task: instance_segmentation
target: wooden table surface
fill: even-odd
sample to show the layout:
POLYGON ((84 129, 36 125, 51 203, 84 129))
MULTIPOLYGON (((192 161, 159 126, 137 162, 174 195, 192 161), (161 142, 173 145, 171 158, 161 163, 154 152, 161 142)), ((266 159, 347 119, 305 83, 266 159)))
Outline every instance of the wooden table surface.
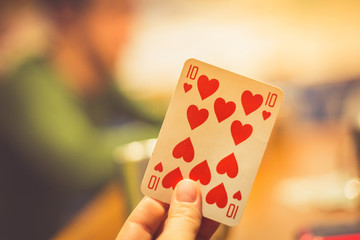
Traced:
MULTIPOLYGON (((353 222, 360 219, 360 208, 356 207, 347 210, 339 209, 324 210, 309 208, 293 208, 285 206, 277 194, 277 189, 280 183, 289 178, 320 174, 335 170, 353 168, 350 154, 341 155, 346 135, 334 126, 317 126, 293 128, 292 126, 286 127, 277 127, 266 151, 252 190, 240 224, 229 229, 227 240, 244 239, 267 239, 286 240, 295 239, 295 235, 301 228, 315 225, 334 224, 353 222), (340 160, 343 156, 347 161, 340 160)), ((126 201, 119 182, 112 182, 82 210, 77 215, 72 221, 53 238, 57 240, 65 239, 70 240, 86 239, 90 240, 103 239, 114 239, 126 217, 126 201)))

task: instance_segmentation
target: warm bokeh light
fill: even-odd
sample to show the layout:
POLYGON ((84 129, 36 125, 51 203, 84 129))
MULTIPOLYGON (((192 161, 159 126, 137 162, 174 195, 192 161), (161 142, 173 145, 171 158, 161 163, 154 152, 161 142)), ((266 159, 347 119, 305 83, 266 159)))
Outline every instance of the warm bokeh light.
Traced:
MULTIPOLYGON (((9 180, 0 181, 0 189, 9 190, 0 196, 6 197, 5 209, 15 229, 23 225, 23 233, 36 229, 28 225, 43 216, 39 232, 44 233, 42 226, 54 221, 54 229, 47 229, 57 239, 97 239, 114 238, 126 216, 142 197, 139 187, 147 161, 151 155, 161 123, 185 61, 194 58, 253 79, 273 84, 284 90, 285 98, 242 218, 238 226, 232 228, 222 227, 214 239, 296 239, 298 232, 307 232, 304 236, 313 239, 311 229, 318 225, 332 226, 357 225, 360 218, 360 109, 360 0, 271 0, 250 1, 240 0, 158 0, 154 1, 146 0, 77 0, 81 7, 64 8, 62 12, 44 10, 45 0, 0 1, 0 162, 0 176, 7 173, 9 180), (102 95, 110 84, 112 92, 102 95), (58 205, 45 208, 45 202, 58 205), (30 70, 22 65, 31 61, 30 70), (2 157, 9 153, 14 154, 9 158, 2 157), (41 64, 32 60, 42 58, 41 64), (48 193, 50 200, 44 197, 48 193)), ((52 4, 76 0, 48 0, 52 4)))
POLYGON ((254 3, 246 1, 174 1, 170 4, 165 1, 159 1, 145 5, 134 29, 134 40, 128 49, 121 66, 121 72, 125 79, 133 79, 126 84, 131 90, 146 89, 153 91, 168 91, 175 86, 183 62, 188 58, 193 57, 253 78, 268 82, 277 81, 283 81, 299 84, 309 84, 347 80, 359 76, 360 72, 358 65, 360 57, 360 33, 357 27, 360 23, 360 17, 358 13, 360 5, 357 1, 258 1, 254 3))

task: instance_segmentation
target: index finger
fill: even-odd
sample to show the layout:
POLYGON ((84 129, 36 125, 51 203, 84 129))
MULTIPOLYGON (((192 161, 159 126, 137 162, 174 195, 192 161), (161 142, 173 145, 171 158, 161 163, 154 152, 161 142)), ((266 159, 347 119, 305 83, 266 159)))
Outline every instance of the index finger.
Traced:
POLYGON ((165 217, 169 205, 146 196, 140 201, 140 202, 130 215, 123 226, 116 239, 117 240, 124 240, 122 239, 131 240, 137 240, 142 239, 147 240, 151 240, 156 232, 161 223, 165 217))

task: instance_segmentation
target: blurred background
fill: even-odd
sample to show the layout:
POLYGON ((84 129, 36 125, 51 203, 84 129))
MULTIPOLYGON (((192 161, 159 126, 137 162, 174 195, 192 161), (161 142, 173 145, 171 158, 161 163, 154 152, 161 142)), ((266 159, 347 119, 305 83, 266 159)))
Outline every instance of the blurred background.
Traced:
POLYGON ((285 91, 285 99, 240 224, 231 228, 222 227, 213 239, 310 239, 314 236, 359 234, 352 239, 360 239, 360 184, 359 175, 360 153, 360 2, 353 0, 300 0, 247 1, 161 0, 45 0, 17 1, 1 0, 0 8, 0 239, 111 239, 115 237, 127 215, 141 197, 138 191, 143 172, 183 65, 188 58, 195 58, 257 80, 277 85, 285 91))

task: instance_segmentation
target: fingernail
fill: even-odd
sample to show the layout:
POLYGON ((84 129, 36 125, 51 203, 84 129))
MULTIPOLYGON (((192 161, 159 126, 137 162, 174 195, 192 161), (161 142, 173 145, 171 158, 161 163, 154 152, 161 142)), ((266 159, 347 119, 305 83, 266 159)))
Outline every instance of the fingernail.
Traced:
POLYGON ((189 179, 186 179, 179 182, 176 187, 176 200, 180 202, 186 202, 191 203, 196 201, 197 195, 197 187, 195 182, 189 179))

